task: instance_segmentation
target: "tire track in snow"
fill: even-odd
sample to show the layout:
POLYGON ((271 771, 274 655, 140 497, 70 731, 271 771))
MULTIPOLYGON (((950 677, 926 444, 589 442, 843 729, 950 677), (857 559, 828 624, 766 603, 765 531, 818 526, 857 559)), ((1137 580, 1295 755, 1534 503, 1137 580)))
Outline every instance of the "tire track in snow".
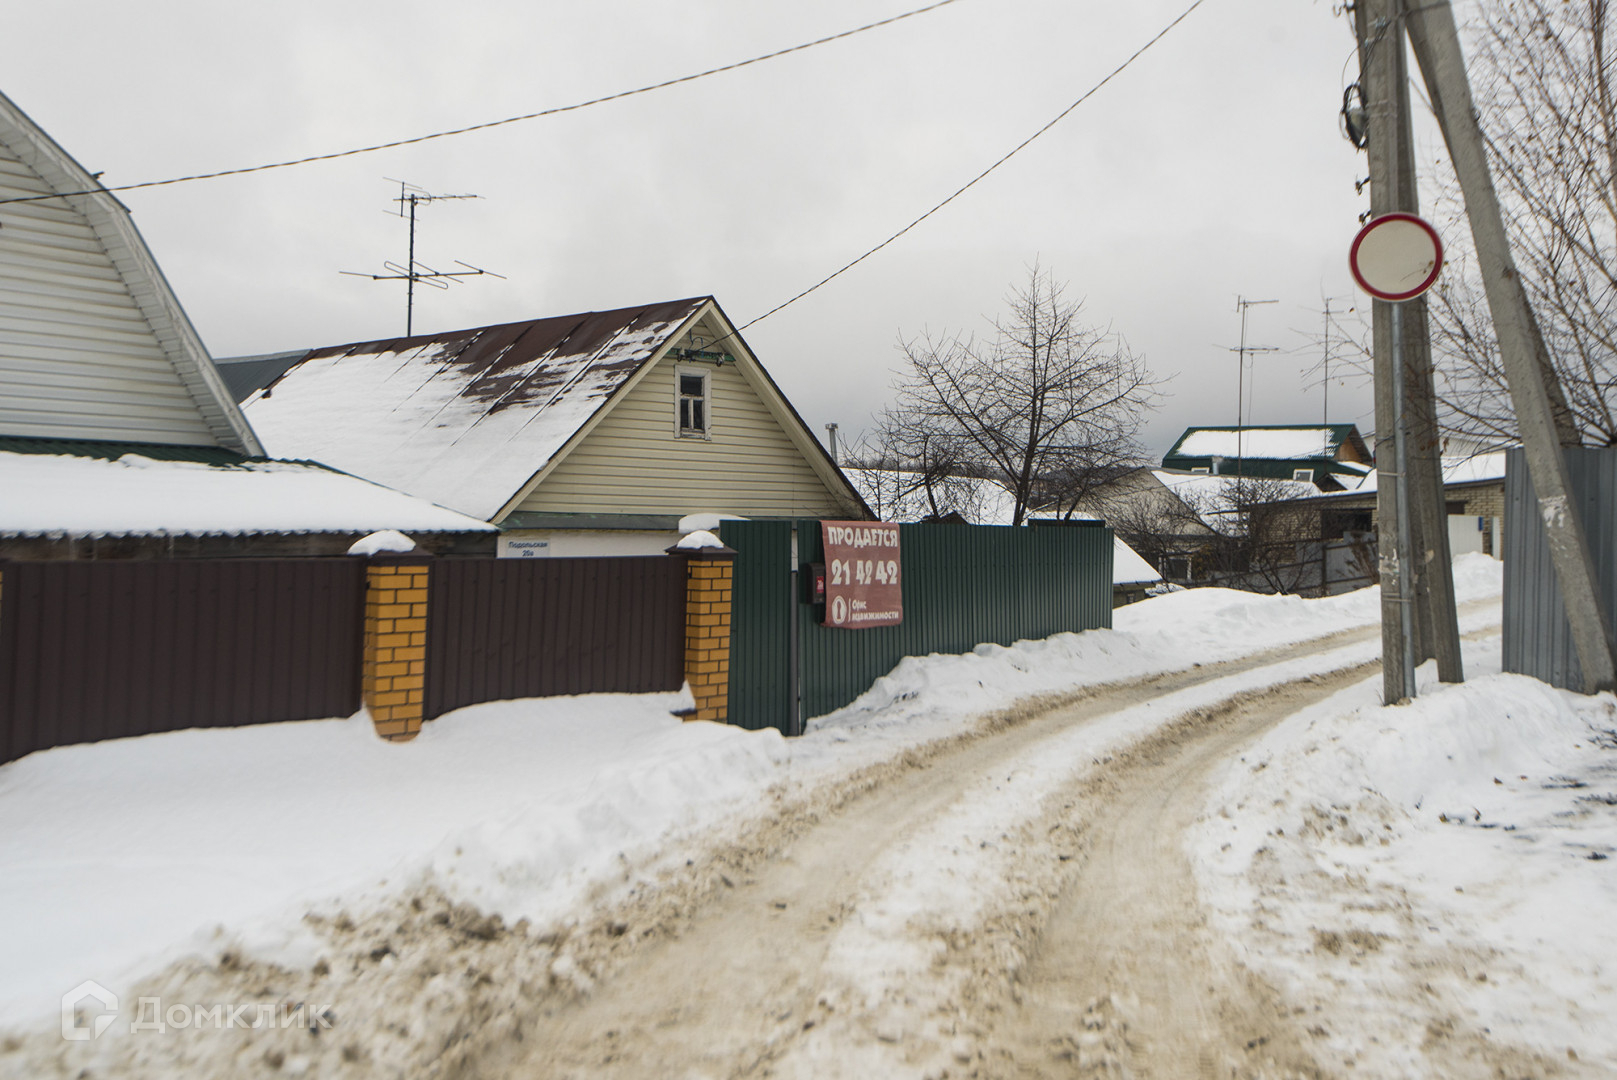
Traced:
MULTIPOLYGON (((696 916, 629 958, 578 1001, 552 1004, 526 1032, 517 1055, 495 1053, 482 1063, 484 1076, 579 1076, 906 1075, 938 1074, 979 1059, 971 1037, 986 1034, 974 1015, 1002 995, 1025 960, 1026 945, 1068 875, 1084 811, 1068 790, 1087 771, 1109 764, 1106 755, 1183 716, 1328 669, 1359 666, 1378 652, 1373 628, 1334 636, 1353 643, 1320 656, 1318 641, 1239 661, 1085 692, 1066 705, 1000 718, 982 735, 958 738, 865 771, 767 822, 751 844, 760 855, 696 916), (1063 793, 1070 821, 1050 822, 1049 799, 1063 793)), ((583 966, 606 974, 587 956, 583 966)))

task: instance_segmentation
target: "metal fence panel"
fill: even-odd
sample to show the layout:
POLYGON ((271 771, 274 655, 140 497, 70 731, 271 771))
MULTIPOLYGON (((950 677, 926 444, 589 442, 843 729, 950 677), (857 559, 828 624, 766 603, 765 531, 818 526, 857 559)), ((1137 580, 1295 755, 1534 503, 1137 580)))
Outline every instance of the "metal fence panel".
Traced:
POLYGON ((349 715, 359 708, 364 569, 360 560, 230 560, 200 561, 7 563, 0 598, 0 762, 53 746, 177 730, 349 715))
POLYGON ((791 622, 793 605, 792 522, 782 521, 723 521, 720 526, 720 540, 737 551, 732 578, 732 617, 728 723, 751 729, 775 727, 787 734, 795 734, 791 668, 791 622))
POLYGON ((463 706, 490 700, 605 692, 633 693, 678 690, 684 679, 685 560, 666 556, 645 557, 446 560, 434 563, 429 581, 425 719, 463 706))
MULTIPOLYGON (((1514 448, 1507 452, 1504 535, 1503 667, 1506 671, 1526 674, 1562 688, 1582 689, 1582 676, 1524 452, 1514 448)), ((1567 448, 1565 452, 1572 496, 1581 514, 1608 620, 1617 617, 1617 448, 1567 448)))
MULTIPOLYGON (((822 627, 815 607, 800 603, 797 614, 801 669, 801 710, 804 718, 823 715, 851 702, 906 656, 965 652, 986 641, 1001 644, 1111 625, 1113 534, 1107 527, 1035 528, 934 524, 901 525, 904 622, 898 626, 852 631, 822 627)), ((822 561, 819 522, 799 521, 798 552, 803 564, 822 561)))

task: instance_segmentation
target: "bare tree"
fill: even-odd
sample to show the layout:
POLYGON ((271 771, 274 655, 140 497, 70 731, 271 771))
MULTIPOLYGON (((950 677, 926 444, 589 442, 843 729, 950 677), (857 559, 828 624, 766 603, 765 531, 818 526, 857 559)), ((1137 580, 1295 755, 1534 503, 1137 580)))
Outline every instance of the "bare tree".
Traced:
MULTIPOLYGON (((1612 83, 1615 45, 1610 0, 1510 0, 1483 6, 1471 65, 1476 101, 1516 260, 1581 441, 1594 445, 1617 445, 1617 186, 1617 100, 1612 83)), ((1451 176, 1441 181, 1437 212, 1450 239, 1450 266, 1432 297, 1431 310, 1444 428, 1490 445, 1516 440, 1517 430, 1488 310, 1472 263, 1457 182, 1451 176)))
POLYGON ((927 335, 901 343, 908 366, 897 381, 897 402, 882 418, 883 431, 891 433, 897 452, 918 455, 926 466, 947 464, 949 471, 998 481, 1012 494, 1015 525, 1045 498, 1049 508, 1069 515, 1096 478, 1143 456, 1136 436, 1144 415, 1161 397, 1145 363, 1110 331, 1081 323, 1082 304, 1065 298, 1065 287, 1034 265, 1026 282, 1007 298, 1007 314, 993 323, 995 333, 986 343, 959 336, 935 339, 927 335))

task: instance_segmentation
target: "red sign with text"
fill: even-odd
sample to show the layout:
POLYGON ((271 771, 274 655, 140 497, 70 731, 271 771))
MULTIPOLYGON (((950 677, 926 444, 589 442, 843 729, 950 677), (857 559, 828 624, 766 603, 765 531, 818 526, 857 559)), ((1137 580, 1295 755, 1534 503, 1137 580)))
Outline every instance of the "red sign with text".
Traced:
POLYGON ((901 573, 900 527, 893 523, 854 521, 840 522, 822 521, 822 543, 824 551, 826 596, 824 625, 837 628, 860 629, 901 624, 903 616, 901 573))

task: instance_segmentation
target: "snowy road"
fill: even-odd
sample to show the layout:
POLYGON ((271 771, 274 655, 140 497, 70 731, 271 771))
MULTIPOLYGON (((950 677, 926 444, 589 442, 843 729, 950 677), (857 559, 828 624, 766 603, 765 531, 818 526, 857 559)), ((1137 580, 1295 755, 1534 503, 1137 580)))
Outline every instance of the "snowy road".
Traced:
POLYGON ((1375 642, 1363 632, 1240 661, 1098 690, 1080 700, 885 768, 787 810, 723 858, 737 868, 695 918, 653 928, 628 924, 648 945, 610 960, 584 945, 564 966, 614 969, 586 994, 547 1007, 522 1039, 478 1062, 485 1075, 562 1077, 901 1076, 1315 1076, 1307 1030, 1317 1018, 1291 1015, 1272 990, 1248 974, 1206 933, 1181 835, 1201 809, 1205 773, 1277 721, 1373 672, 1375 642))
MULTIPOLYGON (((461 815, 428 839, 431 862, 403 861, 373 886, 307 902, 288 891, 291 916, 217 931, 121 984, 121 1020, 98 1042, 65 1042, 46 1024, 0 1032, 0 1076, 528 1077, 1589 1076, 1616 1058, 1599 1032, 1616 952, 1600 919, 1617 822, 1605 746, 1617 747, 1617 700, 1576 698, 1497 671, 1498 637, 1468 644, 1468 686, 1426 690, 1409 709, 1379 709, 1374 624, 1328 634, 1374 597, 1315 601, 1211 593, 1163 598, 1125 629, 907 661, 845 712, 818 719, 803 740, 655 719, 660 700, 616 720, 618 737, 592 737, 619 702, 508 703, 446 723, 412 755, 387 747, 394 783, 356 787, 372 749, 348 720, 240 736, 305 761, 311 743, 340 743, 330 773, 390 821, 404 808, 461 815), (217 1025, 219 1010, 310 1010, 330 1002, 319 1027, 217 1025), (506 805, 569 738, 602 758, 593 768, 577 747, 551 768, 535 805, 506 805), (170 1030, 154 1032, 139 1001, 163 1003, 170 1030), (512 775, 492 784, 490 745, 512 775)), ((183 734, 68 752, 12 773, 15 802, 49 780, 145 755, 181 774, 204 738, 183 734)), ((1469 638, 1494 632, 1499 603, 1485 591, 1460 611, 1469 638)), ((394 835, 348 814, 346 852, 394 835)), ((320 773, 288 805, 319 797, 329 779, 320 773)))

